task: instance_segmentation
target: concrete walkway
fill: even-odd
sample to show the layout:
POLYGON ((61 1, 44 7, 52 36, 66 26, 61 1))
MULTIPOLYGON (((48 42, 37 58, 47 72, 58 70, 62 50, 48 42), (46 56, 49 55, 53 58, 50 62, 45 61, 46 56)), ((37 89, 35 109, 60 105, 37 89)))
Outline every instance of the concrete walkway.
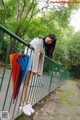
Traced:
POLYGON ((67 81, 66 83, 61 86, 61 87, 57 89, 47 97, 39 103, 35 107, 36 112, 34 116, 34 120, 80 120, 80 91, 77 86, 78 83, 74 81, 67 81))
POLYGON ((53 92, 49 95, 44 98, 44 99, 39 102, 34 106, 35 112, 35 114, 30 117, 26 117, 28 116, 23 115, 19 118, 15 119, 18 120, 80 120, 80 88, 79 90, 80 80, 79 82, 77 81, 78 82, 74 81, 66 81, 64 84, 59 87, 53 92))

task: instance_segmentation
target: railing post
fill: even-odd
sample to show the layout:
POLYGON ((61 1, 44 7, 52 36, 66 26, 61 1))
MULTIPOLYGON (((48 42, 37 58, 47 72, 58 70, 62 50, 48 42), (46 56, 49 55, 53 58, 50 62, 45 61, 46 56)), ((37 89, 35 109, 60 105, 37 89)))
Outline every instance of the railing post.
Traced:
POLYGON ((51 73, 50 80, 49 87, 48 91, 50 92, 52 81, 53 76, 54 66, 53 66, 51 71, 49 72, 51 72, 50 75, 51 73))

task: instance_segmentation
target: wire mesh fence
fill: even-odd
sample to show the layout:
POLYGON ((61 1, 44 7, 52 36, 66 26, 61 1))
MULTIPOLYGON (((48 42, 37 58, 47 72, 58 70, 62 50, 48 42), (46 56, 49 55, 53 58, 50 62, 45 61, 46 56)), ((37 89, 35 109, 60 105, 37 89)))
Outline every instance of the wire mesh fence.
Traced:
MULTIPOLYGON (((30 54, 29 59, 34 49, 30 45, 25 42, 20 38, 7 29, 0 25, 0 63, 1 61, 0 68, 0 112, 3 111, 8 111, 9 113, 9 119, 15 119, 21 112, 19 109, 19 108, 22 98, 24 91, 24 86, 21 94, 19 90, 20 88, 20 84, 25 84, 23 85, 27 84, 24 82, 26 78, 25 72, 24 77, 22 77, 22 83, 20 83, 21 73, 22 72, 19 64, 18 63, 18 57, 20 57, 20 63, 22 60, 23 56, 27 57, 27 52, 25 56, 23 53, 24 53, 24 47, 27 46, 27 47, 30 51, 30 54), (14 62, 11 63, 11 59, 13 59, 14 62), (10 59, 10 56, 11 54, 13 58, 10 59), (18 91, 16 91, 18 86, 18 91), (15 78, 14 76, 15 73, 15 78)), ((36 103, 51 92, 52 91, 60 84, 64 81, 68 79, 69 75, 69 73, 68 71, 64 69, 60 66, 55 63, 47 57, 45 56, 44 66, 43 69, 43 73, 41 76, 35 75, 33 75, 33 76, 29 83, 28 90, 26 87, 26 91, 25 98, 27 95, 28 100, 32 103, 33 106, 36 103)), ((26 64, 28 64, 28 61, 27 62, 26 64)), ((27 59, 28 60, 28 56, 27 59)))

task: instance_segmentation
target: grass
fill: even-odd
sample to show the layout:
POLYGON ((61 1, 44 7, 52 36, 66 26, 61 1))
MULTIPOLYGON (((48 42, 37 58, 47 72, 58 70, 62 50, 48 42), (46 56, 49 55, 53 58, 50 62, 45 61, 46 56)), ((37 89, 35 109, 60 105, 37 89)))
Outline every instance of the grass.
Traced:
POLYGON ((70 106, 74 106, 80 104, 80 101, 77 96, 77 89, 75 92, 74 87, 76 84, 76 82, 74 81, 70 81, 71 87, 63 89, 64 90, 60 91, 58 99, 58 101, 63 103, 63 102, 69 105, 70 106))
POLYGON ((14 120, 24 120, 24 115, 23 114, 21 115, 14 120))

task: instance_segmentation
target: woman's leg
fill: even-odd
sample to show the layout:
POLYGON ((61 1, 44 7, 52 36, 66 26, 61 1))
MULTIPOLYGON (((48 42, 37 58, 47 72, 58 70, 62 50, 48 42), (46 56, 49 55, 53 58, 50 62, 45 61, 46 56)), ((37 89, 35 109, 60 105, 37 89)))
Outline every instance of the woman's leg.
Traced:
POLYGON ((22 97, 21 104, 24 105, 28 102, 28 96, 27 98, 28 94, 27 96, 27 91, 29 83, 32 78, 33 74, 31 71, 28 71, 28 72, 23 83, 22 84, 20 89, 20 93, 22 97))
POLYGON ((35 112, 34 109, 33 109, 31 104, 29 103, 28 98, 29 88, 28 88, 29 82, 32 78, 33 74, 31 71, 29 71, 25 78, 25 80, 21 87, 22 100, 21 103, 20 110, 22 110, 24 114, 28 115, 29 116, 35 112), (28 89, 28 92, 27 90, 28 89))

